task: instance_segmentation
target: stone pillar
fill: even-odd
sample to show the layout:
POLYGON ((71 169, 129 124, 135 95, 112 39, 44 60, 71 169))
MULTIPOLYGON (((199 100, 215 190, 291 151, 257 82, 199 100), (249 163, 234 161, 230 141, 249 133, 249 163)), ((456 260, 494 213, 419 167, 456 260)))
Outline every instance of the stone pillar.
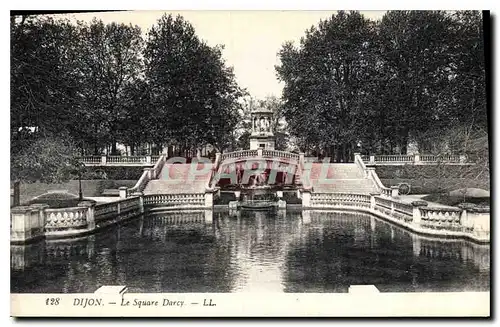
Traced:
POLYGON ((299 162, 305 162, 305 153, 301 152, 299 154, 299 162))
POLYGON ((217 152, 215 156, 215 162, 219 162, 220 161, 221 153, 219 152, 217 152))
POLYGON ((23 270, 28 266, 29 266, 29 260, 27 257, 27 253, 29 250, 28 246, 22 245, 11 245, 10 248, 10 253, 11 261, 10 259, 11 267, 14 270, 18 270, 22 271, 23 270))
POLYGON ((213 222, 213 210, 205 210, 204 213, 205 223, 210 224, 213 222))
POLYGON ((11 241, 20 242, 24 242, 32 238, 31 219, 31 211, 34 210, 32 207, 26 206, 19 206, 17 207, 11 208, 11 241))
POLYGON ((280 199, 284 198, 283 197, 283 191, 276 191, 276 196, 280 199))
POLYGON ((462 207, 462 211, 460 215, 460 223, 463 227, 464 228, 469 228, 473 227, 469 218, 469 215, 467 209, 463 208, 462 207))
POLYGON ((420 207, 423 207, 428 205, 429 204, 425 201, 414 201, 413 203, 412 201, 413 209, 413 217, 412 224, 417 227, 420 227, 421 220, 421 216, 420 207))
POLYGON ((80 207, 85 207, 88 209, 87 212, 87 218, 86 216, 87 224, 87 229, 90 230, 94 230, 95 228, 95 203, 92 201, 82 201, 78 203, 79 208, 80 207))
POLYGON ((45 209, 49 208, 49 204, 31 204, 30 207, 31 207, 37 211, 38 211, 37 219, 33 221, 32 222, 32 232, 33 236, 43 235, 44 233, 45 219, 45 209))
POLYGON ((300 190, 301 189, 297 189, 297 197, 298 199, 302 199, 302 194, 300 190))
POLYGON ((370 155, 369 163, 371 164, 375 164, 375 156, 374 155, 370 155))
POLYGON ((144 168, 144 172, 148 172, 147 173, 148 180, 154 179, 152 177, 152 170, 154 169, 150 168, 144 168))
POLYGON ((375 210, 376 205, 376 201, 375 197, 380 195, 380 193, 376 192, 372 192, 374 193, 370 193, 370 208, 372 211, 375 210))
POLYGON ((460 163, 465 163, 467 159, 465 154, 461 154, 460 153, 459 158, 460 163))
POLYGON ((414 162, 415 164, 419 164, 420 162, 420 155, 419 153, 415 153, 414 156, 414 162))
POLYGON ((205 200, 205 207, 208 208, 213 208, 213 196, 214 190, 210 189, 207 189, 205 192, 204 198, 205 200))
POLYGON ((417 235, 412 234, 412 241, 413 255, 416 257, 420 256, 421 248, 421 240, 419 236, 417 235))
POLYGON ((147 155, 146 158, 146 163, 150 164, 151 162, 151 155, 147 155))
POLYGON ((262 148, 258 148, 257 151, 257 155, 258 157, 262 157, 263 155, 263 149, 262 148))
POLYGON ((139 198, 139 209, 141 214, 144 213, 144 202, 143 193, 141 192, 135 192, 131 195, 134 196, 138 196, 139 198))
POLYGON ((311 221, 311 214, 310 210, 302 210, 302 223, 305 224, 309 224, 311 221))
POLYGON ((119 187, 119 197, 120 199, 124 199, 127 198, 127 187, 123 186, 121 187, 119 187))
POLYGON ((279 201, 278 199, 278 208, 281 209, 286 209, 286 201, 280 199, 279 201))
POLYGON ((241 191, 236 191, 234 192, 236 200, 239 201, 240 199, 241 191))
POLYGON ((303 208, 307 208, 311 207, 311 191, 306 189, 303 189, 301 193, 302 193, 302 206, 303 208))
POLYGON ((101 163, 102 165, 106 165, 107 161, 107 157, 108 156, 105 155, 101 156, 101 163))
POLYGON ((399 198, 399 187, 397 186, 391 186, 391 197, 394 198, 399 198))

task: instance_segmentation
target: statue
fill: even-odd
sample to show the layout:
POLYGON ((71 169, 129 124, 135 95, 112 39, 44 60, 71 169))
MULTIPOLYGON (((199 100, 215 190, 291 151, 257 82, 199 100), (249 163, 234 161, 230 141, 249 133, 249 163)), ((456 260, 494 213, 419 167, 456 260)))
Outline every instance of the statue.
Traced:
POLYGON ((269 117, 266 116, 265 119, 265 129, 268 133, 270 130, 270 122, 269 117))
POLYGON ((262 132, 265 131, 266 125, 264 117, 261 117, 260 120, 259 132, 260 131, 262 132))

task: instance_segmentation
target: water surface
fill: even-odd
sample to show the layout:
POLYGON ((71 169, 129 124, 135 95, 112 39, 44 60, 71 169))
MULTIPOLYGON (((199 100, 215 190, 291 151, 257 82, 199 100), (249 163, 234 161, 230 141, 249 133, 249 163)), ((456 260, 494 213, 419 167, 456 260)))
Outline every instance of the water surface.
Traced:
POLYGON ((465 241, 435 239, 422 237, 366 214, 321 211, 255 212, 223 212, 199 211, 195 212, 171 212, 152 214, 136 219, 125 225, 117 226, 79 240, 45 241, 26 246, 11 246, 11 292, 30 293, 93 292, 103 285, 126 285, 131 292, 347 292, 349 285, 374 285, 383 292, 444 291, 489 291, 490 247, 465 241))

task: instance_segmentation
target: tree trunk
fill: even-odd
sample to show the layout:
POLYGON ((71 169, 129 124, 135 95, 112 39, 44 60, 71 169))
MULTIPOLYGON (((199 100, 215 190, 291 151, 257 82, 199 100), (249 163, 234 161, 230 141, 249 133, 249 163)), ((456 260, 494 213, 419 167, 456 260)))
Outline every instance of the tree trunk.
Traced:
POLYGON ((116 141, 113 141, 112 144, 111 149, 111 153, 112 155, 116 155, 117 153, 117 145, 116 141))

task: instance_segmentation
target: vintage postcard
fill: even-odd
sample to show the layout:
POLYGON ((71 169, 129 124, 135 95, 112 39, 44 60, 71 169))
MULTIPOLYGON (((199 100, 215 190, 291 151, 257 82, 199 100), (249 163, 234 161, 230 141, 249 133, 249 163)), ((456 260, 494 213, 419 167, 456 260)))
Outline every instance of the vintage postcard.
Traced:
POLYGON ((491 258, 490 253, 490 147, 488 143, 488 85, 490 70, 490 17, 488 11, 331 11, 121 11, 45 14, 12 12, 10 18, 10 140, 11 144, 10 271, 11 316, 18 317, 444 317, 490 317, 491 258))

